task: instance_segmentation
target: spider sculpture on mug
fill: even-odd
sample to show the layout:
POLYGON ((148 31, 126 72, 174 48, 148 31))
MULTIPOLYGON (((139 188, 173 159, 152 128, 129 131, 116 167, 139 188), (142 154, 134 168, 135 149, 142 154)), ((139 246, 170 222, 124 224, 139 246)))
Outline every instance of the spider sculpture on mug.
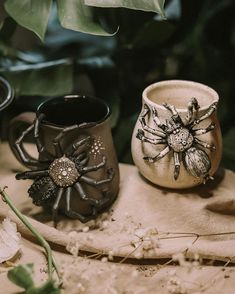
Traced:
POLYGON ((56 155, 52 158, 51 154, 47 154, 51 159, 47 161, 36 160, 29 157, 22 146, 24 138, 28 133, 34 130, 34 137, 39 154, 45 152, 44 147, 39 136, 39 127, 44 115, 40 115, 30 127, 25 131, 22 134, 16 142, 15 147, 21 159, 26 165, 35 167, 39 169, 24 172, 16 175, 16 179, 33 179, 34 181, 28 191, 29 195, 33 200, 33 203, 38 206, 41 206, 45 204, 50 200, 55 199, 52 208, 53 220, 56 220, 57 213, 62 196, 65 194, 66 200, 66 209, 65 214, 72 218, 78 218, 81 222, 85 222, 96 217, 99 210, 103 208, 105 204, 109 202, 108 191, 102 189, 103 198, 99 200, 87 196, 82 185, 83 183, 97 188, 104 185, 112 180, 114 176, 114 172, 112 168, 107 169, 107 178, 99 180, 98 181, 85 175, 89 172, 96 171, 106 166, 106 157, 104 156, 99 164, 91 166, 87 166, 89 159, 89 157, 84 149, 88 149, 92 138, 88 136, 73 143, 71 150, 65 153, 62 148, 61 141, 66 134, 71 131, 79 128, 79 125, 74 125, 63 129, 56 137, 53 141, 54 150, 56 155), (89 216, 80 214, 76 211, 71 210, 70 203, 72 192, 72 190, 75 190, 80 198, 90 204, 92 208, 92 212, 89 216), (83 151, 79 150, 83 146, 83 151))
POLYGON ((194 127, 207 118, 216 110, 217 102, 210 105, 206 113, 199 117, 198 116, 198 110, 200 107, 196 98, 191 98, 190 103, 189 101, 187 115, 184 121, 181 118, 175 107, 166 103, 162 105, 171 112, 171 118, 167 119, 165 123, 161 122, 158 116, 157 111, 154 107, 151 107, 154 123, 158 129, 149 127, 146 123, 146 117, 150 112, 150 107, 146 104, 144 104, 144 110, 139 118, 143 129, 138 129, 136 137, 143 142, 145 142, 156 145, 165 143, 166 147, 154 157, 146 156, 143 159, 149 162, 156 162, 168 154, 171 150, 173 151, 174 165, 174 179, 177 180, 179 176, 181 159, 187 171, 193 176, 197 178, 203 178, 204 182, 209 178, 214 179, 208 174, 211 167, 211 162, 206 152, 201 147, 214 151, 216 149, 213 144, 209 144, 196 137, 211 131, 215 128, 215 124, 211 123, 208 127, 204 128, 194 129, 194 127), (143 130, 153 135, 155 137, 151 138, 146 136, 143 130))

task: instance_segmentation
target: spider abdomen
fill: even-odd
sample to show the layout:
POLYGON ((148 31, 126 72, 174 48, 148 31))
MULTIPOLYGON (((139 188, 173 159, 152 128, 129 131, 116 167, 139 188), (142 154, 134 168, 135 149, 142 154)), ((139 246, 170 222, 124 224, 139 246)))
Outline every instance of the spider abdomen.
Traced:
POLYGON ((189 131, 188 129, 184 128, 179 128, 175 130, 168 136, 167 141, 169 146, 176 152, 182 152, 188 149, 192 146, 193 142, 193 136, 189 131))
POLYGON ((36 179, 29 189, 28 190, 29 195, 32 199, 34 204, 38 206, 40 206, 47 202, 50 199, 56 197, 57 187, 53 182, 50 177, 43 177, 39 179, 36 179))
POLYGON ((60 187, 65 187, 72 186, 77 180, 80 175, 77 169, 76 168, 75 163, 65 156, 63 156, 63 157, 55 159, 51 164, 48 171, 50 176, 56 184, 60 187))
POLYGON ((185 162, 185 166, 188 172, 193 176, 197 178, 206 178, 208 175, 211 165, 210 160, 206 152, 200 149, 198 149, 194 147, 190 148, 185 152, 184 160, 185 162))

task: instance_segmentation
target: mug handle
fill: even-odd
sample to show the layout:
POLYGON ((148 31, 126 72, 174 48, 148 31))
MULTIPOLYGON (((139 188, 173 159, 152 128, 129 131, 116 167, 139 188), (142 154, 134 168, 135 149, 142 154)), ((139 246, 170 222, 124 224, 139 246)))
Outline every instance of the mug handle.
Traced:
MULTIPOLYGON (((29 127, 33 125, 36 115, 34 112, 24 112, 15 117, 10 121, 8 129, 8 139, 9 145, 13 153, 18 161, 25 166, 31 169, 35 169, 35 166, 31 164, 21 156, 20 155, 17 149, 16 144, 17 141, 29 127)), ((21 149, 23 150, 24 156, 27 159, 35 161, 36 159, 31 156, 25 149, 21 144, 21 149)), ((32 133, 33 129, 32 127, 32 129, 27 133, 32 133)), ((24 143, 23 140, 22 143, 24 143)))

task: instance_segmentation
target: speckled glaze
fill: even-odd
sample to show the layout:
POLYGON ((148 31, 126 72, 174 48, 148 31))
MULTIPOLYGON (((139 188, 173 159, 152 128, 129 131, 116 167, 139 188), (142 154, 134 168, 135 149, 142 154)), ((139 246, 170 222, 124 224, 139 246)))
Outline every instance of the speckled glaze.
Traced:
MULTIPOLYGON (((219 101, 219 96, 213 89, 205 85, 195 82, 179 80, 171 80, 156 83, 149 86, 143 91, 143 96, 142 105, 147 104, 150 108, 155 107, 158 113, 159 118, 163 122, 171 117, 170 112, 161 104, 167 103, 175 106, 181 118, 184 119, 187 114, 187 105, 192 97, 196 98, 200 106, 198 113, 198 117, 206 113, 210 105, 219 101)), ((132 154, 134 162, 142 175, 154 184, 169 188, 189 188, 201 184, 203 179, 194 177, 188 173, 182 162, 181 164, 179 177, 176 181, 174 178, 174 167, 173 152, 171 151, 163 158, 153 163, 149 163, 142 158, 145 156, 153 156, 158 154, 167 145, 155 145, 143 142, 136 138, 137 130, 143 128, 138 118, 133 132, 132 141, 132 154)), ((209 172, 210 176, 214 174, 218 168, 221 159, 222 149, 222 140, 219 122, 217 118, 216 111, 211 116, 200 123, 198 127, 203 128, 207 127, 212 122, 216 124, 214 130, 200 136, 200 139, 210 144, 214 144, 216 148, 216 151, 205 150, 211 161, 211 168, 209 172)), ((153 121, 152 113, 150 111, 150 115, 146 116, 146 122, 148 126, 156 129, 156 126, 153 121)), ((154 135, 148 134, 152 139, 154 135)), ((141 113, 143 110, 143 105, 142 107, 141 113)))

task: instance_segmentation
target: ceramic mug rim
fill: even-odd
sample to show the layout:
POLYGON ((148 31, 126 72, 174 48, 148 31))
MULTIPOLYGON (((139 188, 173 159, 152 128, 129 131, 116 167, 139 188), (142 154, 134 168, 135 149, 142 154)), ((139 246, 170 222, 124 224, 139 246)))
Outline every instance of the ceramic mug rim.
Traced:
MULTIPOLYGON (((106 112, 101 119, 89 122, 87 122, 86 126, 83 126, 83 128, 88 128, 92 126, 93 127, 101 124, 107 120, 110 117, 111 113, 110 107, 108 105, 105 101, 99 98, 91 96, 85 95, 74 94, 70 95, 67 95, 58 97, 54 97, 42 102, 38 107, 36 111, 37 116, 42 113, 41 111, 43 107, 56 101, 67 101, 71 99, 78 100, 82 99, 86 99, 93 102, 99 103, 105 107, 106 112)), ((46 119, 42 121, 44 125, 52 126, 59 129, 66 127, 64 126, 66 125, 54 123, 46 119)))
MULTIPOLYGON (((214 103, 218 103, 219 99, 219 96, 217 92, 212 88, 204 84, 197 82, 186 80, 179 80, 175 79, 177 80, 166 80, 158 82, 151 84, 145 88, 142 94, 143 100, 148 104, 154 107, 156 107, 162 110, 165 110, 165 107, 163 105, 153 102, 149 97, 148 99, 148 94, 150 91, 159 87, 165 86, 166 87, 170 85, 171 86, 175 85, 178 86, 182 85, 183 86, 187 86, 193 88, 199 88, 208 92, 213 98, 208 104, 201 107, 200 106, 200 111, 204 111, 207 110, 210 105, 214 103)), ((187 107, 183 108, 180 108, 176 107, 177 110, 182 113, 187 112, 187 107)))

